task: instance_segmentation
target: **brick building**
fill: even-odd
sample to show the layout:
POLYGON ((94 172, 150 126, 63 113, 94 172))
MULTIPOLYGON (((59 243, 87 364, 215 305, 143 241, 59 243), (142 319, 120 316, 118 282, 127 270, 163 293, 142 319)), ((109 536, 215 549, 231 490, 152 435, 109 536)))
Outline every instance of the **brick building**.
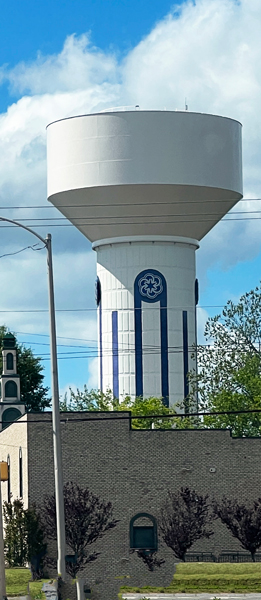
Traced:
MULTIPOLYGON (((254 499, 260 497, 261 464, 260 460, 261 438, 232 438, 227 430, 132 430, 128 413, 116 413, 63 413, 61 426, 64 482, 71 481, 88 488, 104 500, 113 502, 114 516, 120 522, 97 543, 95 549, 101 553, 96 562, 89 564, 85 574, 92 586, 95 582, 101 598, 108 599, 108 589, 112 589, 110 600, 116 596, 115 585, 119 587, 122 581, 114 578, 130 575, 125 583, 129 585, 143 585, 147 582, 154 585, 165 585, 172 580, 175 559, 167 547, 160 544, 159 555, 167 560, 164 566, 150 573, 136 554, 129 553, 129 526, 131 518, 138 513, 145 512, 156 517, 168 489, 174 491, 186 486, 218 499, 224 495, 241 500, 254 499)), ((25 415, 0 433, 0 460, 8 460, 10 472, 9 483, 2 483, 3 501, 11 494, 15 497, 23 497, 25 506, 32 503, 41 505, 44 495, 54 493, 52 428, 51 413, 31 414, 25 415)), ((210 539, 199 542, 192 547, 193 551, 211 552, 217 557, 223 550, 241 550, 240 545, 219 522, 214 522, 215 533, 210 539)))

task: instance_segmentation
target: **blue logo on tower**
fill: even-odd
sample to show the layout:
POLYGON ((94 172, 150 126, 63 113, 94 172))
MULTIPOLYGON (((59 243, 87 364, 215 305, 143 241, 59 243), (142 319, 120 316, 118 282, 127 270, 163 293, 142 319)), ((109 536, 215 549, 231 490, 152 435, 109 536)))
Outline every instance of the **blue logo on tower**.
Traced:
POLYGON ((146 297, 150 300, 154 300, 158 295, 162 293, 163 289, 162 278, 158 275, 148 272, 139 279, 138 282, 139 291, 141 295, 146 297))

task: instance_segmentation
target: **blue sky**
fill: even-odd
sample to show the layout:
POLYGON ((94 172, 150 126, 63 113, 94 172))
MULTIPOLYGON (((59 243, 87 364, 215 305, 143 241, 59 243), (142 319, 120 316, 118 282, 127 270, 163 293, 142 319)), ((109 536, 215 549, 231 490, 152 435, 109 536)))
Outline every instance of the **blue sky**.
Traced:
MULTIPOLYGON (((32 0, 11 0, 7 3, 1 2, 0 45, 1 64, 13 67, 22 61, 28 62, 33 61, 36 57, 56 54, 60 52, 67 36, 74 34, 78 36, 84 33, 88 33, 93 46, 112 51, 118 56, 122 58, 144 38, 148 35, 158 21, 164 19, 169 12, 176 9, 183 2, 170 2, 166 0, 125 0, 118 1, 94 0, 63 0, 39 2, 32 0)), ((10 99, 8 84, 2 86, 0 101, 0 109, 4 109, 8 106, 10 99)), ((20 96, 13 93, 10 98, 16 99, 20 96)))
MULTIPOLYGON (((88 33, 93 45, 102 49, 113 51, 121 58, 140 42, 142 38, 148 35, 158 21, 164 19, 169 12, 182 4, 182 0, 178 3, 165 0, 124 0, 119 1, 101 0, 46 0, 42 2, 36 2, 32 0, 10 0, 8 3, 1 1, 1 20, 0 24, 1 64, 11 67, 22 61, 33 61, 38 54, 43 56, 60 53, 67 35, 88 33)), ((2 89, 0 100, 0 109, 5 109, 10 101, 7 84, 2 89)), ((13 99, 17 97, 14 93, 13 99)))
POLYGON ((93 44, 104 49, 113 48, 117 51, 126 52, 138 44, 141 39, 150 33, 156 22, 162 20, 174 6, 183 2, 170 2, 166 0, 124 0, 119 1, 93 0, 55 0, 46 0, 42 3, 31 0, 9 0, 9 3, 1 1, 1 22, 0 27, 2 63, 7 63, 12 66, 23 60, 33 60, 39 51, 44 55, 56 53, 60 51, 67 36, 74 33, 78 35, 90 31, 93 44))
MULTIPOLYGON (((96 385, 96 318, 94 298, 95 258, 86 239, 71 227, 57 227, 58 221, 50 221, 60 216, 46 201, 46 125, 53 120, 71 115, 92 112, 114 106, 139 104, 142 109, 183 109, 186 97, 190 110, 225 115, 239 120, 243 123, 244 180, 245 199, 235 210, 241 212, 242 221, 222 222, 203 240, 197 255, 198 275, 200 282, 199 337, 202 341, 204 322, 209 314, 215 314, 228 299, 236 300, 240 295, 260 282, 261 264, 260 241, 261 213, 250 213, 261 210, 261 182, 260 171, 261 149, 260 101, 261 83, 260 0, 196 0, 175 4, 164 0, 112 2, 103 0, 42 2, 12 0, 1 4, 0 41, 0 215, 15 219, 22 218, 44 236, 49 230, 53 236, 54 260, 60 383, 62 392, 70 386, 96 385)), ((4 256, 1 260, 1 293, 0 307, 2 322, 18 333, 19 340, 31 346, 43 359, 49 384, 48 312, 46 271, 44 251, 34 252, 29 249, 13 256, 4 256)), ((19 230, 1 228, 1 255, 17 252, 35 241, 19 230)))

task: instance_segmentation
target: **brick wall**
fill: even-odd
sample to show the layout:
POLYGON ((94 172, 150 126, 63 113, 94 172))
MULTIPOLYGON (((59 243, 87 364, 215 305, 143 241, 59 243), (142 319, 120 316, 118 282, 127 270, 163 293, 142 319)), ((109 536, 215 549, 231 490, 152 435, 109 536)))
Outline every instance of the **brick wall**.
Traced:
MULTIPOLYGON (((64 482, 71 481, 86 487, 106 501, 111 501, 114 507, 114 517, 120 521, 117 526, 95 545, 95 550, 102 552, 97 561, 89 565, 84 574, 93 586, 95 580, 100 599, 112 600, 116 595, 116 588, 123 583, 114 577, 131 576, 125 580, 128 585, 139 585, 149 583, 153 585, 166 585, 172 578, 175 560, 171 552, 162 545, 158 554, 166 559, 165 566, 150 574, 139 558, 129 552, 129 523, 132 516, 140 512, 147 512, 156 516, 168 490, 175 491, 185 485, 211 497, 221 498, 223 494, 242 500, 250 500, 260 496, 261 457, 261 439, 233 439, 228 431, 217 430, 139 431, 131 430, 129 419, 122 420, 129 413, 67 413, 62 416, 73 420, 61 424, 63 456, 64 482), (82 422, 83 417, 91 420, 82 422)), ((11 464, 17 453, 17 448, 27 427, 28 461, 28 500, 40 505, 45 494, 54 493, 52 427, 50 413, 39 415, 29 414, 25 417, 28 421, 27 426, 15 424, 0 434, 1 453, 5 441, 4 457, 8 443, 14 445, 14 455, 10 451, 11 464), (45 422, 33 423, 38 418, 45 422)), ((217 555, 223 550, 241 550, 240 545, 219 522, 214 522, 215 533, 210 539, 199 542, 191 549, 212 552, 217 555)), ((11 465, 12 486, 16 468, 11 465)))

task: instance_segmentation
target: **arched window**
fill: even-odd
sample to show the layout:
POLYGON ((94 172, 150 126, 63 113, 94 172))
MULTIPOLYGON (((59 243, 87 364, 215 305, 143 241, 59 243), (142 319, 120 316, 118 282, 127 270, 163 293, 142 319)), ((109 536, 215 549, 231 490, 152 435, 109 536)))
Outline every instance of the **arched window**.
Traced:
POLYGON ((147 554, 151 554, 157 551, 158 547, 157 522, 155 517, 147 513, 138 513, 131 519, 130 524, 130 549, 141 550, 147 554))
POLYGON ((5 385, 5 397, 8 398, 17 398, 17 386, 16 382, 11 380, 12 381, 8 381, 5 385))
POLYGON ((16 408, 14 407, 10 407, 12 408, 8 408, 3 412, 2 419, 2 429, 4 429, 21 416, 21 412, 16 408))
POLYGON ((11 500, 11 490, 10 473, 10 455, 7 456, 8 474, 7 488, 8 504, 11 500))
POLYGON ((14 366, 13 354, 10 352, 8 352, 6 358, 6 366, 7 370, 13 370, 14 366))
POLYGON ((22 466, 23 468, 22 461, 22 449, 20 446, 19 451, 19 495, 21 499, 23 496, 23 473, 22 466))

